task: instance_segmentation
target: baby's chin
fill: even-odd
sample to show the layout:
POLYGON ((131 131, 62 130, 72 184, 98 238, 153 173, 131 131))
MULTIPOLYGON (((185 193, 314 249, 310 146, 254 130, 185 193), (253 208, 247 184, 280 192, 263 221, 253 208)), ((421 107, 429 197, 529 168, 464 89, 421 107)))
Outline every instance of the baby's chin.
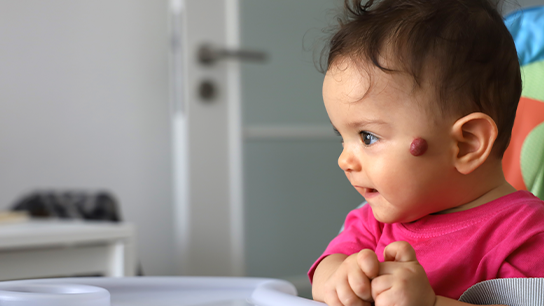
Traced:
MULTIPOLYGON (((417 220, 421 218, 423 217, 421 216, 411 216, 407 214, 397 213, 396 213, 389 211, 383 211, 380 209, 374 209, 373 207, 372 211, 375 219, 380 222, 383 223, 387 224, 400 223, 409 223, 417 220)), ((370 203, 371 207, 372 209, 372 205, 370 203)))

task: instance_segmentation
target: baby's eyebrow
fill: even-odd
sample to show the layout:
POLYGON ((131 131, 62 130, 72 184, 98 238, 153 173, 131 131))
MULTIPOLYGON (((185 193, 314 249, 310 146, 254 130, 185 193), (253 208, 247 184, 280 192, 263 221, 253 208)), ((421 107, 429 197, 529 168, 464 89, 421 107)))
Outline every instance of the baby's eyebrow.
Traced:
POLYGON ((355 121, 351 122, 347 125, 354 127, 364 127, 370 125, 383 125, 388 124, 384 121, 379 119, 369 119, 371 120, 367 120, 355 121))
MULTIPOLYGON (((376 119, 374 120, 365 120, 350 122, 348 125, 352 127, 364 127, 370 125, 384 125, 388 123, 382 120, 376 119)), ((332 127, 335 133, 340 136, 341 135, 336 127, 331 123, 332 127)))

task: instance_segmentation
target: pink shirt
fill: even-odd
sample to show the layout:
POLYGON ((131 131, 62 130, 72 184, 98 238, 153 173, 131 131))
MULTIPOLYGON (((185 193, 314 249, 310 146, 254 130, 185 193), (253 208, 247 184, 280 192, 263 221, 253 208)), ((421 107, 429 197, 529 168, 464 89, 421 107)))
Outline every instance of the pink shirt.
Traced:
POLYGON ((533 277, 544 277, 544 202, 527 191, 518 191, 472 209, 448 214, 429 215, 411 223, 400 223, 386 224, 378 222, 374 217, 370 206, 366 205, 349 213, 345 223, 345 230, 332 240, 323 254, 311 268, 308 274, 311 280, 318 263, 326 256, 337 253, 350 255, 366 248, 374 250, 379 260, 383 262, 383 250, 389 244, 395 241, 406 241, 414 247, 418 260, 423 267, 436 294, 456 299, 468 288, 481 281, 498 278, 533 277))

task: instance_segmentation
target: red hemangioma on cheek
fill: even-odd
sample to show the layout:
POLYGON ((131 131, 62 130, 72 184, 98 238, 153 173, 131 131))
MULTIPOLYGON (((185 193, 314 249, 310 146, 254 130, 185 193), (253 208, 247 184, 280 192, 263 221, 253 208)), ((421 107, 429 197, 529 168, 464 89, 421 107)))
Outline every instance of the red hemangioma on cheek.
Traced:
POLYGON ((422 138, 418 138, 415 138, 410 145, 410 153, 414 156, 420 156, 424 154, 427 150, 428 146, 427 141, 422 138))

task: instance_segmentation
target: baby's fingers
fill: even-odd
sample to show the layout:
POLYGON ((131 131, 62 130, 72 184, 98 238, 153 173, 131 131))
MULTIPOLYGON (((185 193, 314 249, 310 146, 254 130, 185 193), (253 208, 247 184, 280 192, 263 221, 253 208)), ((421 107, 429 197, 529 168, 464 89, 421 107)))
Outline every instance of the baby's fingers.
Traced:
POLYGON ((370 306, 370 303, 362 300, 356 295, 347 281, 344 283, 338 284, 336 291, 336 296, 331 299, 331 304, 325 299, 326 304, 330 306, 370 306))
POLYGON ((407 242, 403 241, 396 241, 386 246, 384 250, 384 261, 391 261, 404 262, 415 261, 417 260, 415 251, 411 245, 407 242))
POLYGON ((356 270, 348 274, 348 282, 350 287, 355 295, 362 300, 372 302, 371 290, 371 286, 369 278, 360 270, 356 270))
POLYGON ((375 306, 385 305, 389 305, 391 301, 389 292, 392 286, 394 279, 393 275, 382 275, 372 280, 371 284, 372 288, 372 296, 375 302, 375 306))
POLYGON ((360 268, 369 279, 372 279, 378 276, 379 270, 379 261, 375 252, 369 249, 362 249, 357 255, 357 262, 360 268))

